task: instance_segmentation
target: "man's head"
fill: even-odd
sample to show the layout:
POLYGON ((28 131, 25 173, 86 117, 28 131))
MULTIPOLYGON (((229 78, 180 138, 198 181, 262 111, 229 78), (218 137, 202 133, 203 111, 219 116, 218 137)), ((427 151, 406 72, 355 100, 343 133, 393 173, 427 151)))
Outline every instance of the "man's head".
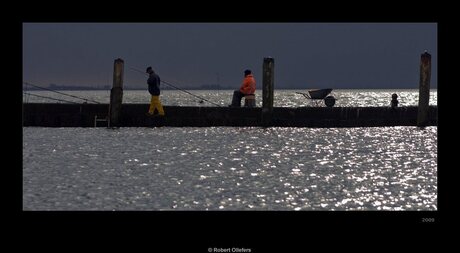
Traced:
POLYGON ((150 74, 155 72, 153 71, 152 67, 149 66, 146 70, 146 73, 150 74))
POLYGON ((244 75, 246 76, 252 73, 251 70, 248 69, 244 71, 244 75))

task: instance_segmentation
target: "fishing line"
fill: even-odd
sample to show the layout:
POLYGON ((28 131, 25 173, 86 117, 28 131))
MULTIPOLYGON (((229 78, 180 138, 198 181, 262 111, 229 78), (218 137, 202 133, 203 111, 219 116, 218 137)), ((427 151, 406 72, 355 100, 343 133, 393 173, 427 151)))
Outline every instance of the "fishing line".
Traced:
MULTIPOLYGON (((202 101, 206 101, 217 106, 221 107, 222 106, 218 104, 208 100, 207 99, 196 95, 178 87, 168 82, 161 80, 161 82, 169 86, 181 91, 198 98, 202 100, 202 101)), ((129 68, 145 75, 149 75, 148 74, 138 69, 133 67, 129 67, 129 68)), ((200 102, 201 104, 201 101, 200 102)))
POLYGON ((25 92, 22 93, 25 94, 29 96, 34 96, 48 99, 55 100, 63 102, 73 103, 75 104, 79 104, 79 103, 71 101, 64 100, 60 99, 53 98, 45 96, 38 95, 25 92))
POLYGON ((35 85, 27 82, 23 82, 24 84, 33 86, 34 87, 49 91, 50 91, 63 95, 76 98, 79 99, 87 101, 89 101, 99 104, 101 103, 93 100, 92 100, 76 96, 60 92, 50 89, 35 85))

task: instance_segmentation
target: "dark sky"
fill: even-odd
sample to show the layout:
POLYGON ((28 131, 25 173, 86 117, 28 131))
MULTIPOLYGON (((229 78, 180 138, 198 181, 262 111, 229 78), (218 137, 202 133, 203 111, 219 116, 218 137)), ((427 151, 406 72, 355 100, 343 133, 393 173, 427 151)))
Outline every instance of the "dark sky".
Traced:
POLYGON ((23 80, 43 86, 53 83, 64 85, 112 85, 113 60, 121 57, 125 62, 125 87, 146 87, 145 76, 128 68, 135 67, 144 71, 147 66, 152 66, 163 80, 184 87, 218 83, 222 86, 239 87, 245 69, 253 70, 259 90, 262 86, 262 66, 264 57, 273 57, 275 61, 275 88, 418 88, 420 56, 426 49, 432 56, 432 67, 431 88, 437 88, 437 23, 432 23, 23 23, 23 80))

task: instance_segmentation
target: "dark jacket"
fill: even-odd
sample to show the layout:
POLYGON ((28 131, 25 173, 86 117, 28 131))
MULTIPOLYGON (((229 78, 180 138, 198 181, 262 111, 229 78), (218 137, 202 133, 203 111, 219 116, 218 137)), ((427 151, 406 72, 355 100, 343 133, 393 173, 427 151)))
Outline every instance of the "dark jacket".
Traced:
POLYGON ((147 81, 148 85, 148 89, 149 93, 153 96, 159 96, 160 94, 160 77, 154 73, 150 74, 148 79, 147 81))

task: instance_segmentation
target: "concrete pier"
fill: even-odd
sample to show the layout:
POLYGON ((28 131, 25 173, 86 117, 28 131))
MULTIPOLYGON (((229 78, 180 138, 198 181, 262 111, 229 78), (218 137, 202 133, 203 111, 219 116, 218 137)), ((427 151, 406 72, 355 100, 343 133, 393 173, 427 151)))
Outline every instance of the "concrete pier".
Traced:
MULTIPOLYGON (((152 127, 159 126, 182 127, 245 126, 292 127, 312 127, 316 128, 329 127, 371 127, 394 126, 417 126, 418 106, 391 108, 387 107, 273 107, 271 119, 268 125, 263 121, 262 112, 263 108, 258 107, 252 108, 210 107, 164 106, 166 116, 162 118, 149 118, 145 114, 150 104, 123 104, 118 124, 121 127, 152 127)), ((60 127, 95 127, 107 127, 107 122, 95 122, 95 118, 106 118, 109 104, 64 104, 24 103, 23 108, 23 126, 60 127)), ((426 121, 426 126, 437 126, 438 111, 437 106, 429 106, 426 121)))
POLYGON ((431 71, 431 55, 425 52, 421 57, 420 74, 420 87, 419 106, 405 107, 397 107, 397 101, 392 101, 393 107, 273 107, 274 93, 274 59, 270 57, 264 58, 263 67, 263 104, 261 108, 255 107, 201 107, 179 106, 163 106, 166 116, 153 118, 145 115, 149 108, 149 104, 122 104, 123 88, 123 70, 124 60, 116 59, 114 63, 113 85, 110 98, 110 104, 69 104, 23 103, 23 126, 62 127, 152 127, 160 126, 181 127, 198 127, 231 126, 239 127, 252 126, 275 127, 365 127, 400 126, 438 126, 438 111, 437 106, 429 106, 429 91, 431 71))

